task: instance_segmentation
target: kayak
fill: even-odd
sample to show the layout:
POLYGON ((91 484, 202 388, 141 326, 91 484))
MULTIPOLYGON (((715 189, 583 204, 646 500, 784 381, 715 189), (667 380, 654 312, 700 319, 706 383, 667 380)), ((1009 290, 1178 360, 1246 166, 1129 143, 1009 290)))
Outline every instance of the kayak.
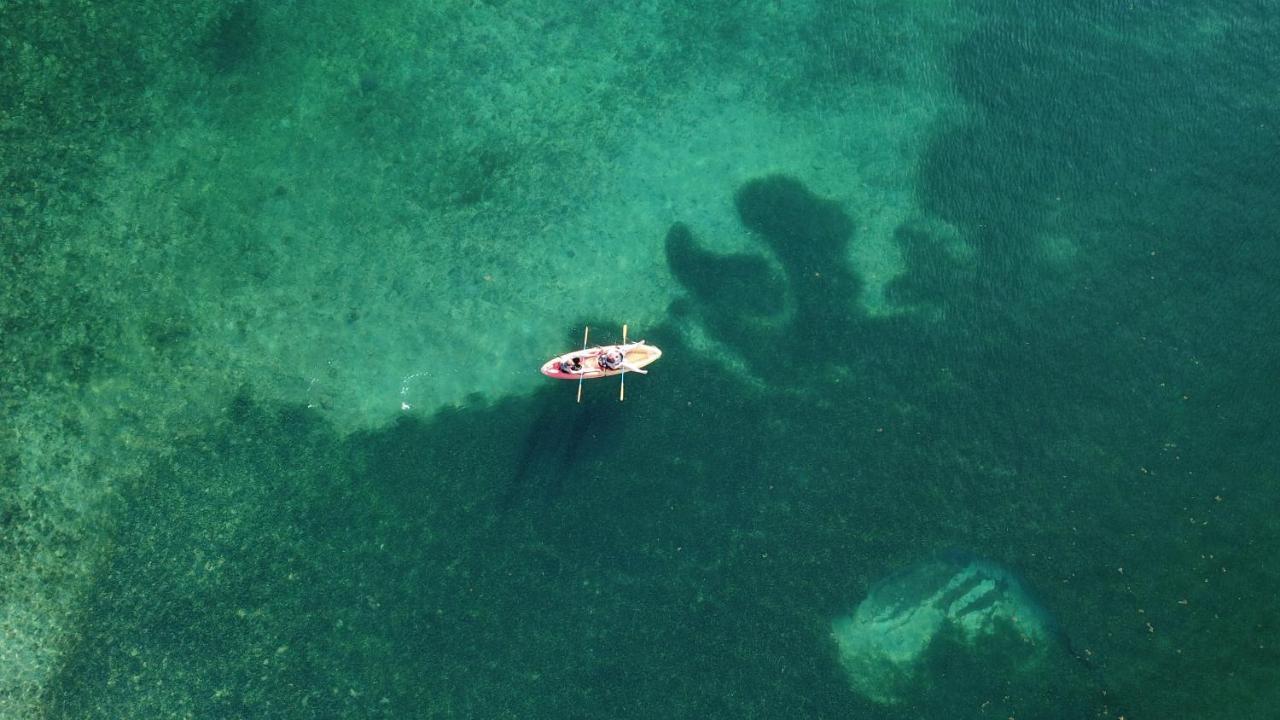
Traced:
POLYGON ((619 401, 625 400, 625 379, 628 372, 648 374, 643 368, 661 357, 661 350, 642 341, 628 343, 627 338, 628 327, 625 323, 622 327, 622 342, 618 344, 588 348, 589 328, 584 328, 583 344, 580 350, 560 355, 544 363, 540 370, 545 375, 554 379, 577 380, 577 402, 582 403, 583 380, 619 376, 619 401), (606 367, 601 364, 602 357, 620 358, 617 367, 606 367))
POLYGON ((544 363, 541 369, 541 373, 551 378, 568 380, 595 379, 619 375, 631 371, 625 366, 613 370, 601 368, 597 360, 601 354, 614 350, 620 351, 623 355, 625 364, 634 369, 641 369, 659 359, 662 354, 660 349, 640 341, 619 345, 612 345, 589 348, 560 355, 544 363), (572 362, 575 357, 579 360, 582 371, 565 372, 562 368, 564 361, 572 362))

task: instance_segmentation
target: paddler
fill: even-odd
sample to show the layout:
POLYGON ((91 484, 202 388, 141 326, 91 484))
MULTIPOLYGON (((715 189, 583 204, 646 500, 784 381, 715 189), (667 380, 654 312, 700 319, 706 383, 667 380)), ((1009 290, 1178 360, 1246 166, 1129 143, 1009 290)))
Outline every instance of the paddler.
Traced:
MULTIPOLYGON (((599 365, 602 370, 609 371, 624 369, 629 372, 634 372, 647 375, 647 371, 636 367, 626 362, 624 351, 615 346, 605 349, 597 355, 597 360, 599 365)), ((632 345, 624 346, 624 349, 628 350, 639 342, 632 345)))

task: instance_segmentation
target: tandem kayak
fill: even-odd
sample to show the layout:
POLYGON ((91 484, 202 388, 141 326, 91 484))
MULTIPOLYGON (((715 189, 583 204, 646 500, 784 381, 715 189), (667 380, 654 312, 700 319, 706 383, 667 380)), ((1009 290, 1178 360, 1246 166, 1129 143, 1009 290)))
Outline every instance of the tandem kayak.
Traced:
POLYGON ((642 369, 660 358, 662 354, 660 349, 640 341, 621 345, 612 345, 589 348, 564 354, 547 361, 541 368, 541 373, 551 378, 568 380, 593 379, 613 376, 642 369), (601 356, 614 351, 621 353, 624 365, 614 369, 602 368, 598 360, 601 356), (572 369, 576 358, 579 369, 572 369))

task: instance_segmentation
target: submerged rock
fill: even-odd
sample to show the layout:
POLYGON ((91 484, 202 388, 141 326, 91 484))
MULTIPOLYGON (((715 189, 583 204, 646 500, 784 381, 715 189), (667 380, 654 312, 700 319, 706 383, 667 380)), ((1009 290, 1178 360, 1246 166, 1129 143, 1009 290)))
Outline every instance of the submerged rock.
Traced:
POLYGON ((879 704, 896 705, 940 684, 938 674, 946 674, 967 659, 977 673, 999 667, 1002 674, 1039 670, 1056 643, 1051 619, 1010 572, 994 562, 958 555, 932 559, 906 568, 876 583, 851 615, 833 621, 833 634, 838 646, 840 659, 857 693, 879 704))

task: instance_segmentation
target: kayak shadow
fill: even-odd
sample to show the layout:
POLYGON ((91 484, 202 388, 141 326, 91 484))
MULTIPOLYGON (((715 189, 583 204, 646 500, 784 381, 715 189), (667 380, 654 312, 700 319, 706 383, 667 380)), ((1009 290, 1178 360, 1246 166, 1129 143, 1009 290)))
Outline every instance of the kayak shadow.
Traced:
MULTIPOLYGON (((580 402, 575 402, 577 383, 557 380, 531 399, 529 419, 515 459, 513 473, 497 495, 497 510, 504 514, 523 504, 536 503, 544 506, 554 504, 572 487, 575 477, 585 476, 588 462, 601 451, 594 448, 606 446, 622 432, 628 416, 616 408, 617 383, 585 382, 580 402)), ((620 327, 605 319, 589 318, 565 334, 562 346, 573 347, 583 342, 580 327, 591 328, 588 346, 619 342, 620 327)))
POLYGON ((580 466, 584 451, 591 446, 591 431, 607 412, 596 402, 565 406, 572 401, 561 392, 544 392, 536 399, 537 409, 525 435, 521 441, 513 472, 498 497, 498 510, 505 513, 524 503, 552 504, 560 499, 580 466))

